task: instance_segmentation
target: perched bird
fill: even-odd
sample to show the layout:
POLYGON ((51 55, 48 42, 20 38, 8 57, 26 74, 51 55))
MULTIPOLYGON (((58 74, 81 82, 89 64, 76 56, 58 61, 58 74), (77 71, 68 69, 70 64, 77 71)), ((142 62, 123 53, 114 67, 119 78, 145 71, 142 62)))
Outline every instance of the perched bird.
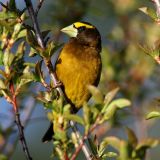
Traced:
MULTIPOLYGON (((100 34, 96 28, 96 27, 86 22, 76 22, 71 25, 62 29, 61 31, 65 33, 71 37, 68 42, 64 45, 63 49, 62 49, 57 62, 56 65, 56 72, 58 79, 62 83, 63 87, 63 90, 69 103, 72 105, 73 111, 75 114, 78 110, 78 109, 82 107, 84 102, 87 102, 91 96, 89 92, 87 87, 88 85, 92 85, 97 86, 99 82, 101 71, 101 58, 100 54, 101 50, 101 38, 100 34)), ((44 142, 48 141, 52 139, 53 131, 53 126, 52 124, 44 136, 42 140, 44 142)))

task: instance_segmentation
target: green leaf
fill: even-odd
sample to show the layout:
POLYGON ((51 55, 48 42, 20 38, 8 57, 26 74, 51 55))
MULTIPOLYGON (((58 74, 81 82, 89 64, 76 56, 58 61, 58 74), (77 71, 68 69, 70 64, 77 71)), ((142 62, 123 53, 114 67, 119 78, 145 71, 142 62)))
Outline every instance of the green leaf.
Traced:
POLYGON ((33 48, 30 48, 29 57, 33 57, 37 55, 37 51, 33 48))
POLYGON ((70 104, 66 104, 63 108, 63 110, 64 116, 66 114, 70 114, 71 110, 71 105, 70 104))
POLYGON ((61 140, 59 141, 65 142, 67 138, 66 136, 66 132, 59 129, 54 129, 54 138, 57 140, 61 140))
POLYGON ((26 40, 31 46, 32 47, 37 50, 40 51, 41 51, 41 48, 38 43, 35 35, 33 31, 31 30, 27 30, 26 40))
POLYGON ((88 138, 89 147, 90 147, 94 155, 98 155, 97 151, 97 147, 98 147, 91 138, 88 138))
POLYGON ((99 106, 96 105, 92 107, 90 107, 91 113, 91 120, 93 121, 90 121, 94 123, 96 119, 100 112, 99 109, 100 108, 102 107, 98 105, 99 106))
POLYGON ((8 6, 9 10, 14 11, 16 11, 16 4, 15 0, 10 0, 8 6))
POLYGON ((43 74, 41 69, 42 63, 42 59, 40 62, 39 60, 36 64, 35 68, 35 72, 38 78, 38 82, 39 81, 42 83, 46 82, 45 81, 43 77, 43 74))
POLYGON ((6 52, 5 51, 3 58, 3 62, 4 66, 11 66, 12 63, 14 59, 14 55, 12 53, 6 52))
POLYGON ((160 141, 157 139, 153 139, 147 138, 149 139, 144 140, 138 144, 135 150, 135 152, 133 152, 133 156, 136 157, 138 157, 140 159, 144 159, 144 158, 146 154, 147 149, 155 147, 159 144, 160 144, 160 141))
POLYGON ((52 56, 63 44, 55 44, 54 42, 50 42, 47 46, 47 47, 45 51, 41 53, 41 56, 47 58, 51 58, 52 56))
POLYGON ((133 129, 132 131, 131 129, 127 127, 126 130, 127 131, 129 144, 134 148, 135 148, 138 143, 138 140, 134 132, 133 133, 133 129))
POLYGON ((71 114, 64 114, 64 118, 68 119, 66 120, 71 120, 76 122, 82 125, 84 125, 84 121, 83 120, 80 116, 71 114))
POLYGON ((147 139, 146 139, 142 141, 137 145, 136 150, 139 150, 144 147, 150 148, 155 147, 160 144, 160 140, 159 139, 155 139, 149 138, 147 139))
POLYGON ((0 89, 6 89, 6 86, 3 80, 1 78, 0 80, 0 89))
POLYGON ((17 40, 18 39, 26 37, 27 33, 27 31, 28 30, 24 29, 22 30, 21 30, 17 36, 17 40))
POLYGON ((107 106, 115 96, 119 90, 119 87, 116 88, 112 90, 108 93, 106 95, 104 101, 104 102, 107 106))
POLYGON ((100 144, 99 150, 102 151, 100 150, 104 150, 104 148, 105 148, 109 145, 113 147, 114 148, 119 151, 121 144, 121 140, 116 137, 111 136, 109 137, 104 138, 102 142, 100 144))
POLYGON ((117 108, 121 109, 122 108, 127 107, 131 105, 131 103, 128 99, 122 98, 118 98, 120 99, 117 99, 111 102, 108 107, 117 106, 117 108))
POLYGON ((100 103, 100 105, 103 101, 103 95, 98 88, 94 87, 96 86, 89 85, 88 88, 88 89, 92 95, 94 100, 98 103, 100 103))
POLYGON ((104 101, 104 106, 101 112, 104 113, 106 109, 108 106, 108 105, 115 96, 119 90, 118 86, 117 88, 113 89, 113 90, 106 94, 104 101))
POLYGON ((17 88, 18 90, 23 86, 28 83, 36 80, 35 75, 34 77, 34 73, 33 75, 32 73, 28 71, 28 67, 27 66, 23 73, 23 75, 19 77, 19 80, 17 84, 17 88))
MULTIPOLYGON (((0 20, 3 20, 1 22, 6 19, 13 19, 17 17, 15 14, 16 13, 6 12, 0 12, 0 20)), ((6 21, 6 23, 7 23, 7 22, 6 21)))
POLYGON ((115 113, 117 109, 117 106, 116 105, 110 106, 112 105, 108 106, 104 113, 102 120, 100 123, 102 123, 107 120, 111 119, 115 113))
POLYGON ((160 112, 156 111, 154 111, 150 112, 147 116, 146 119, 159 118, 160 118, 160 112))
POLYGON ((90 125, 90 110, 89 106, 85 103, 83 106, 83 116, 85 127, 85 132, 87 133, 89 129, 90 125))
POLYGON ((102 157, 103 159, 108 157, 109 158, 114 158, 118 156, 118 154, 114 152, 106 152, 108 153, 104 153, 102 157))
POLYGON ((0 52, 0 65, 3 65, 3 55, 4 55, 1 49, 0 52))

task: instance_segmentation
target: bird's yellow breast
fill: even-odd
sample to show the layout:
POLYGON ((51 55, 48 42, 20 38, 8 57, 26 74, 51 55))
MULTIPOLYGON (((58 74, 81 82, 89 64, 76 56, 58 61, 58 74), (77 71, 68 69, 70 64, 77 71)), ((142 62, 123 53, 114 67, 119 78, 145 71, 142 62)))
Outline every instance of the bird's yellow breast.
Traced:
POLYGON ((69 42, 69 43, 65 45, 60 55, 58 62, 56 66, 56 72, 59 80, 63 83, 64 87, 65 93, 69 100, 78 108, 82 106, 85 101, 89 101, 90 95, 87 88, 88 85, 97 85, 99 81, 101 69, 101 60, 100 55, 97 50, 94 49, 96 48, 88 47, 77 44, 74 43, 74 48, 72 44, 74 42, 69 42))

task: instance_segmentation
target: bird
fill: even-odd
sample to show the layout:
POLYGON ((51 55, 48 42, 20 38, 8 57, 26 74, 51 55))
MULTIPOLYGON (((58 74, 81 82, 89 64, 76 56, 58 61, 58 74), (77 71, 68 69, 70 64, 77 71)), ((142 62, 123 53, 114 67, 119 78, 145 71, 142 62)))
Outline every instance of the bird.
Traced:
MULTIPOLYGON (((101 54, 100 56, 101 48, 101 38, 100 34, 98 30, 95 26, 90 23, 81 21, 72 24, 60 30, 64 33, 67 34, 70 38, 63 48, 60 52, 58 59, 55 66, 55 71, 58 79, 62 84, 62 88, 68 103, 70 103, 72 107, 72 112, 75 113, 82 107, 84 103, 88 101, 90 99, 91 95, 88 89, 88 85, 90 85, 97 86, 100 80, 101 71, 102 67, 101 54)), ((51 124, 47 131, 42 139, 42 142, 47 142, 51 140, 52 140, 53 132, 53 124, 51 124)))

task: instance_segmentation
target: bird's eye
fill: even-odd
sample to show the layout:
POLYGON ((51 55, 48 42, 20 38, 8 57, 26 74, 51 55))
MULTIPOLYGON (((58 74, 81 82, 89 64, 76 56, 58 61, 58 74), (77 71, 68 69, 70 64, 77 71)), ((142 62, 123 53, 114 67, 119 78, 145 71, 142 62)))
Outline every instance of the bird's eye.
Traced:
POLYGON ((81 32, 85 30, 87 28, 84 26, 82 26, 78 28, 78 31, 81 32))

